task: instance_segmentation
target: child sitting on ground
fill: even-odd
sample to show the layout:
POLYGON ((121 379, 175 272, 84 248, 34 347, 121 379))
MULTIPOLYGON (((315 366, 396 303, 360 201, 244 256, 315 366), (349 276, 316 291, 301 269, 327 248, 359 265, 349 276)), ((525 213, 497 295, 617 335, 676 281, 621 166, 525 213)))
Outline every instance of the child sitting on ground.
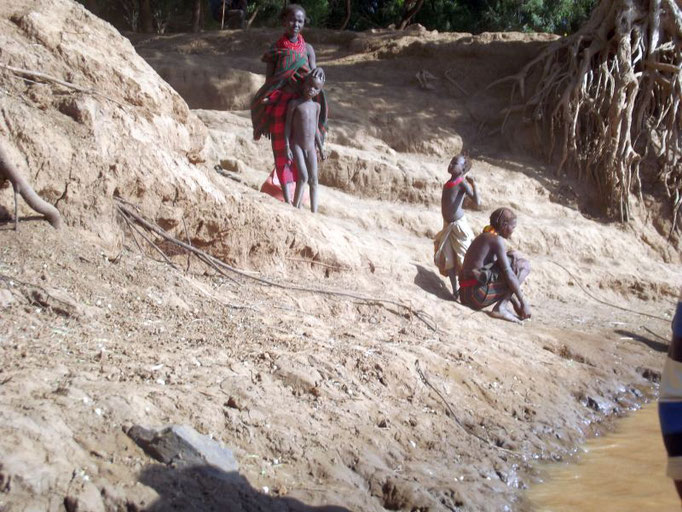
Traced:
POLYGON ((311 209, 313 213, 317 212, 318 204, 317 188, 318 184, 318 171, 316 147, 319 148, 321 160, 327 159, 323 149, 323 143, 318 130, 319 117, 321 108, 319 103, 312 100, 322 91, 323 81, 318 77, 310 73, 305 79, 301 98, 292 99, 288 104, 285 125, 285 145, 288 158, 295 161, 298 172, 293 205, 300 208, 302 201, 305 184, 309 182, 311 209))
POLYGON ((448 276, 452 284, 454 300, 457 300, 459 294, 457 278, 468 248, 475 236, 464 214, 462 206, 464 197, 467 196, 473 199, 477 207, 481 205, 475 182, 471 176, 465 176, 471 168, 471 162, 462 154, 454 157, 451 161, 447 171, 452 175, 443 188, 441 203, 441 210, 443 218, 443 228, 436 236, 434 243, 434 262, 443 276, 448 276))

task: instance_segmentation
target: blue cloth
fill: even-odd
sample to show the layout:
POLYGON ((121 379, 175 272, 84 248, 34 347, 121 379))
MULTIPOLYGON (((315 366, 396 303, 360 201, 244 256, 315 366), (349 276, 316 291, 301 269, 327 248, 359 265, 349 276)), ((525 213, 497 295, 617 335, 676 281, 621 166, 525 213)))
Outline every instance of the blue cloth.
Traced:
POLYGON ((672 338, 662 375, 660 388, 659 411, 659 417, 663 439, 669 457, 667 475, 676 480, 682 480, 682 300, 677 305, 676 313, 672 323, 672 338))

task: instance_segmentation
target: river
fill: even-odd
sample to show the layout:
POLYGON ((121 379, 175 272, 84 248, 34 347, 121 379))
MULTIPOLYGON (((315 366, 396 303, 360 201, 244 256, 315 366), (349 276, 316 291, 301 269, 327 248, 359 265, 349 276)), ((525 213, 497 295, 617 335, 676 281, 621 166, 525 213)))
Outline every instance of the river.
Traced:
POLYGON ((588 441, 572 461, 543 465, 539 470, 544 483, 532 486, 527 493, 535 512, 581 512, 585 511, 614 512, 680 512, 682 508, 671 480, 665 476, 666 453, 663 444, 658 421, 657 405, 654 401, 631 415, 617 422, 615 432, 588 441))

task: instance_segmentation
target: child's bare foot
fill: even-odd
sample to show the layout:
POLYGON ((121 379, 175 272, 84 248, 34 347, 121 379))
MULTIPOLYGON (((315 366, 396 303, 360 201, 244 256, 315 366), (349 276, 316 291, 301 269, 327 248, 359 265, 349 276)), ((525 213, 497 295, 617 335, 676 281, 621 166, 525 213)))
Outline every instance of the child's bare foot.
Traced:
POLYGON ((509 310, 507 305, 508 301, 504 300, 497 304, 489 313, 490 317, 502 319, 513 323, 522 324, 522 321, 513 312, 509 310))

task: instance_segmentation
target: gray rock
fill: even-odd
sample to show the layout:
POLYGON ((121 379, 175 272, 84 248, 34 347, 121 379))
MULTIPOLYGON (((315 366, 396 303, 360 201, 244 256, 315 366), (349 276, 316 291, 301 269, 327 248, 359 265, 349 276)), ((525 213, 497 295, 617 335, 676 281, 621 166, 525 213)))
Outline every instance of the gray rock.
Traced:
POLYGON ((241 160, 234 158, 226 158, 220 160, 220 166, 224 169, 228 171, 239 173, 243 173, 245 170, 245 164, 241 160))
POLYGON ((7 289, 0 289, 0 308, 5 308, 7 307, 14 302, 14 298, 11 292, 7 289))
POLYGON ((148 455, 165 464, 173 464, 178 467, 204 465, 208 465, 227 473, 238 472, 238 464, 232 452, 207 436, 200 434, 191 427, 183 425, 175 425, 158 430, 147 429, 139 425, 135 425, 129 429, 127 433, 148 455))
POLYGON ((64 507, 67 512, 105 512, 105 509, 100 492, 96 486, 90 482, 84 482, 64 498, 64 507))

